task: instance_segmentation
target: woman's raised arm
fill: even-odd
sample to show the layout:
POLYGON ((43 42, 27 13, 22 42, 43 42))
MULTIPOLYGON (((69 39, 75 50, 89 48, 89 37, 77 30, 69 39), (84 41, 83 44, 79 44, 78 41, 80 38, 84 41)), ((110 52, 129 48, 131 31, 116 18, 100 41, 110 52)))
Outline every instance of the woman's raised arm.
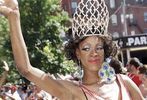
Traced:
POLYGON ((20 73, 29 80, 33 82, 44 90, 55 96, 60 97, 61 97, 64 92, 63 90, 66 90, 62 84, 56 80, 53 79, 47 75, 47 74, 40 70, 36 68, 31 66, 29 59, 26 45, 23 38, 20 22, 20 16, 18 4, 17 0, 0 0, 0 13, 7 17, 9 23, 10 29, 10 35, 12 47, 14 57, 16 65, 17 68, 20 73))

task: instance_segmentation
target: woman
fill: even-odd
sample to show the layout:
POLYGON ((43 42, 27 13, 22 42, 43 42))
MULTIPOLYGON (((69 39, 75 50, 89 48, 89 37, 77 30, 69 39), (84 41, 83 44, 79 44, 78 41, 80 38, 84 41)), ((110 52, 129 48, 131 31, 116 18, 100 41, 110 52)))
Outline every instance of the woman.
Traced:
MULTIPOLYGON (((106 38, 108 37, 100 33, 101 31, 102 33, 107 30, 105 26, 101 24, 100 28, 95 28, 99 30, 94 31, 95 27, 94 29, 93 27, 91 32, 91 28, 87 27, 87 26, 82 29, 80 25, 89 25, 87 24, 79 24, 78 28, 81 28, 81 31, 85 31, 82 36, 76 33, 77 27, 73 25, 72 30, 74 38, 69 38, 69 42, 66 46, 66 50, 68 55, 72 56, 68 56, 76 62, 80 62, 79 64, 82 68, 84 73, 80 83, 78 84, 71 82, 63 80, 57 80, 53 79, 47 74, 31 65, 29 59, 28 54, 21 30, 19 12, 18 5, 16 0, 4 0, 5 2, 1 4, 0 8, 0 12, 6 16, 7 16, 10 25, 11 37, 12 46, 14 57, 17 67, 18 71, 26 78, 34 83, 47 92, 56 97, 57 97, 61 100, 133 100, 143 100, 141 93, 137 87, 127 76, 121 75, 118 78, 114 75, 112 79, 112 82, 108 82, 102 81, 102 80, 98 74, 100 70, 105 58, 114 55, 113 52, 112 48, 108 47, 109 44, 113 44, 110 40, 112 39, 110 38, 106 38), (92 32, 99 33, 94 35, 93 36, 92 32), (69 49, 69 47, 73 47, 73 50, 69 49), (70 54, 67 52, 70 51, 70 54), (100 29, 104 29, 103 31, 100 29)), ((101 7, 106 8, 105 5, 103 6, 104 2, 102 1, 103 3, 101 7)), ((82 0, 81 5, 83 8, 83 0, 82 0)), ((92 0, 87 0, 86 3, 91 1, 92 0)), ((95 25, 95 26, 100 24, 98 23, 93 25, 95 25)), ((75 19, 76 23, 78 19, 76 21, 76 17, 75 15, 75 19)), ((99 1, 95 1, 93 2, 97 2, 99 1)), ((91 4, 93 3, 89 3, 87 4, 91 4)), ((109 73, 107 73, 108 75, 109 77, 109 73)), ((90 22, 89 18, 88 21, 90 22)), ((86 17, 81 17, 84 18, 86 17)), ((94 23, 90 24, 91 25, 94 23)), ((101 72, 100 75, 102 74, 101 72)))

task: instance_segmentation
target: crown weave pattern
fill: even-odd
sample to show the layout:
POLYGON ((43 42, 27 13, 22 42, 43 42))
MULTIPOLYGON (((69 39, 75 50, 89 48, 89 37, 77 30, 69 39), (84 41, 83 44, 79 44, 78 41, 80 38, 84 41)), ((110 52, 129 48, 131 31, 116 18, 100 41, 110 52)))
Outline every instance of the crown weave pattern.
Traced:
POLYGON ((109 13, 106 5, 104 0, 81 0, 81 2, 79 2, 78 6, 73 16, 72 29, 72 34, 74 39, 84 38, 82 37, 86 36, 96 35, 100 35, 102 36, 107 34, 107 31, 109 19, 109 13))

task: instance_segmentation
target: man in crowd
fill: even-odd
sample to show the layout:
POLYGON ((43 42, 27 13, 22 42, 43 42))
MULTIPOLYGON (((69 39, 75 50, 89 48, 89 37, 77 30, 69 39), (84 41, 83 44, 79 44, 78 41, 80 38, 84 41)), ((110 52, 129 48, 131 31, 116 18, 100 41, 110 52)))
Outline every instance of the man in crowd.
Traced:
POLYGON ((127 64, 127 68, 128 74, 127 75, 131 78, 138 87, 142 84, 142 82, 139 78, 138 71, 139 73, 139 68, 142 67, 142 64, 138 58, 134 57, 135 58, 131 58, 128 62, 127 64))
POLYGON ((131 58, 128 62, 127 67, 128 74, 127 74, 134 82, 139 88, 145 98, 147 98, 147 66, 142 64, 138 58, 134 57, 135 58, 131 58))

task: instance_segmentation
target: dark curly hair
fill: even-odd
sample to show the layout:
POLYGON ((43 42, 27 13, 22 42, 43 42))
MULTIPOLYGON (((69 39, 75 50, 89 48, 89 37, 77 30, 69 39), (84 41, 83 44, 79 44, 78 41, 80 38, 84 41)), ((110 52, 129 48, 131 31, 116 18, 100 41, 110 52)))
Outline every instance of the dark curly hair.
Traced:
MULTIPOLYGON (((65 56, 66 56, 68 60, 72 60, 76 63, 78 64, 78 60, 76 56, 76 48, 80 47, 79 46, 80 41, 81 42, 89 36, 86 36, 81 39, 79 39, 77 40, 73 39, 72 35, 72 31, 70 28, 66 34, 66 38, 68 39, 64 46, 64 50, 65 56)), ((101 37, 104 41, 104 52, 105 56, 104 59, 105 59, 111 56, 114 57, 117 53, 118 47, 115 42, 112 41, 112 38, 110 34, 106 36, 102 36, 98 35, 98 37, 101 37)))
POLYGON ((114 68, 116 74, 126 74, 126 71, 122 64, 122 62, 120 62, 117 58, 113 57, 111 57, 111 60, 109 64, 112 68, 114 68))

